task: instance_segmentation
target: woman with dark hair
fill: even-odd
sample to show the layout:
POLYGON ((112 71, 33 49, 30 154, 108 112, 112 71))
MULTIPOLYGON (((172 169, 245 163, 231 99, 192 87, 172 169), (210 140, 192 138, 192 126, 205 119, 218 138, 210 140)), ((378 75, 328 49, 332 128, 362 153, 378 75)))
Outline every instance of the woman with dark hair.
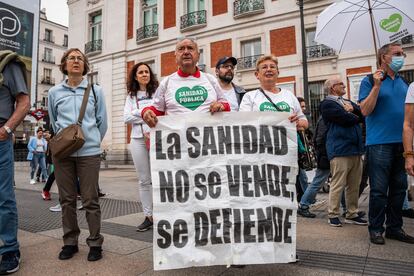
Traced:
POLYGON ((130 149, 133 161, 138 175, 139 189, 139 194, 142 204, 145 217, 144 222, 137 226, 137 231, 141 232, 149 230, 153 226, 152 207, 152 189, 149 150, 149 134, 150 130, 141 117, 141 111, 146 107, 152 104, 152 96, 155 92, 158 86, 158 82, 149 65, 145 63, 141 62, 133 66, 128 78, 128 95, 126 99, 124 110, 124 123, 132 125, 130 145, 130 149))
POLYGON ((98 194, 98 185, 101 156, 101 142, 107 130, 107 117, 103 91, 101 87, 94 84, 90 84, 85 76, 89 70, 88 58, 77 48, 71 48, 65 52, 61 59, 60 69, 63 74, 67 75, 67 79, 50 89, 48 95, 48 109, 53 132, 57 134, 65 128, 77 122, 84 97, 87 95, 85 112, 81 125, 85 141, 82 147, 68 157, 58 158, 53 157, 53 162, 55 166, 55 175, 59 193, 59 199, 62 210, 63 239, 64 245, 58 259, 64 260, 72 258, 78 250, 78 240, 80 233, 76 213, 77 189, 74 183, 79 179, 80 192, 82 196, 82 204, 85 211, 89 230, 89 235, 86 241, 90 249, 88 256, 88 261, 96 261, 102 258, 102 245, 104 238, 100 233, 101 225, 101 212, 98 194))

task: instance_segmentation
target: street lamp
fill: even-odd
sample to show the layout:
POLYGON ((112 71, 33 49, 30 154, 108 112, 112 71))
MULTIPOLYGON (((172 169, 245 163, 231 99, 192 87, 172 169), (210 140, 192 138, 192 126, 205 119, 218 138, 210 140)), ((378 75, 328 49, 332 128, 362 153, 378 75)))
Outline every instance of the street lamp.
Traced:
POLYGON ((299 6, 300 15, 301 29, 301 39, 302 47, 303 77, 303 89, 304 99, 307 106, 310 106, 309 98, 308 83, 308 77, 307 62, 306 43, 305 38, 304 17, 303 8, 304 2, 303 0, 299 0, 295 3, 299 6))

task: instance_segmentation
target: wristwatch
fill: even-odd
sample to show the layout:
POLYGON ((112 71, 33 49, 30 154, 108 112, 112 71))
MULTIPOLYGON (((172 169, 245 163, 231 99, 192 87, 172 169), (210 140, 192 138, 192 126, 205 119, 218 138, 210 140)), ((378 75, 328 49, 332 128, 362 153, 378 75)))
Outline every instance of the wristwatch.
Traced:
POLYGON ((414 151, 405 151, 407 152, 403 152, 403 157, 405 158, 409 157, 413 157, 414 155, 414 151))
POLYGON ((6 131, 8 134, 8 135, 12 135, 13 132, 11 128, 6 125, 3 126, 3 127, 6 131))

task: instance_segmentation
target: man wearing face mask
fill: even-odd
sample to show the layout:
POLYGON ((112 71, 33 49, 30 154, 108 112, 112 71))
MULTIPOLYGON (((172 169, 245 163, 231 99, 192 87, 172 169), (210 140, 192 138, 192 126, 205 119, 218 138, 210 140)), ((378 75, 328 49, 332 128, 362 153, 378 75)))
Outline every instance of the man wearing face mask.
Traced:
POLYGON ((402 137, 405 100, 408 86, 398 72, 403 67, 405 54, 400 44, 392 43, 383 46, 378 52, 378 61, 380 68, 371 76, 367 76, 362 80, 359 93, 359 100, 362 114, 366 117, 366 139, 369 177, 370 183, 369 218, 369 231, 371 243, 384 245, 385 241, 382 235, 384 231, 386 238, 414 244, 414 237, 408 235, 402 229, 403 222, 402 217, 402 207, 407 187, 407 178, 404 165, 402 137), (384 221, 386 225, 384 229, 384 221))
POLYGON ((234 77, 234 69, 237 64, 237 60, 233 57, 227 57, 227 56, 218 60, 216 64, 216 68, 215 72, 219 82, 219 84, 224 94, 224 96, 230 105, 232 111, 239 111, 239 106, 243 97, 246 92, 242 87, 235 85, 232 81, 234 77))

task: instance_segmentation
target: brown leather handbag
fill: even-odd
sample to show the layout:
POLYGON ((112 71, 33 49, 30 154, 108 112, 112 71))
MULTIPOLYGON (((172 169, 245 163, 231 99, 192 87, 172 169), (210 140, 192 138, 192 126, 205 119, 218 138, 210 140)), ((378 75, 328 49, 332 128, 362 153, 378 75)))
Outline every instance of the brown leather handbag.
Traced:
POLYGON ((85 138, 81 127, 87 104, 91 88, 89 83, 84 94, 82 103, 77 123, 76 124, 72 124, 63 129, 58 133, 50 140, 49 145, 53 158, 62 159, 68 157, 72 154, 78 150, 83 146, 85 142, 85 138))

